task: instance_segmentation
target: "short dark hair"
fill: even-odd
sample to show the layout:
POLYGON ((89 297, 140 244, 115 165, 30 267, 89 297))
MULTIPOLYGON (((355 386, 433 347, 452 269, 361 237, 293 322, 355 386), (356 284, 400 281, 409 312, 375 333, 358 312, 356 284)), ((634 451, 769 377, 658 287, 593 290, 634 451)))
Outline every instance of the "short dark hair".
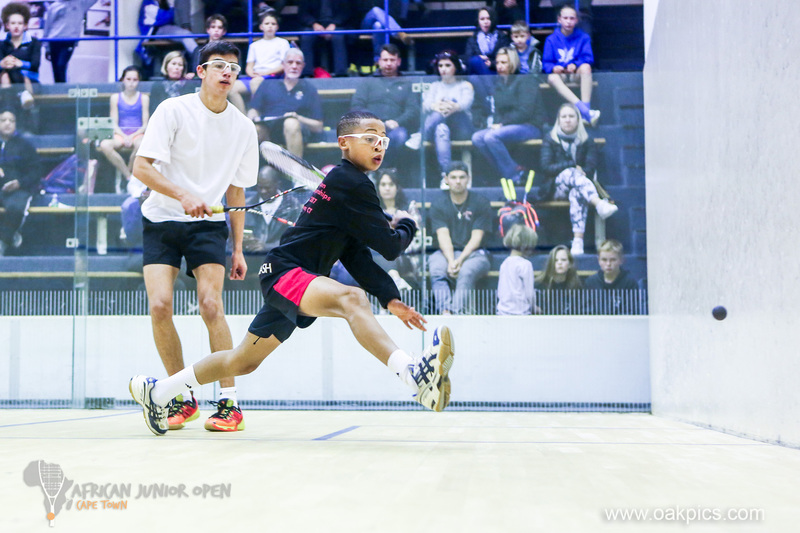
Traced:
POLYGON ((385 51, 390 54, 395 56, 399 56, 400 55, 400 51, 398 47, 398 46, 393 43, 387 43, 383 45, 382 45, 380 51, 381 49, 381 52, 385 51))
POLYGON ((27 25, 31 17, 31 12, 29 7, 26 3, 12 2, 3 7, 2 11, 0 13, 0 18, 5 26, 6 26, 11 15, 18 14, 22 16, 26 25, 27 25))
POLYGON ((227 32, 228 27, 228 23, 226 17, 220 14, 213 14, 206 18, 205 25, 206 31, 210 27, 213 22, 218 21, 222 23, 223 29, 227 32))
POLYGON ((199 57, 199 64, 201 65, 207 62, 212 55, 235 55, 238 61, 240 54, 239 48, 227 40, 220 40, 216 41, 212 41, 203 46, 200 50, 199 57))
POLYGON ((122 72, 120 76, 119 81, 122 81, 127 73, 130 72, 135 72, 138 74, 140 81, 143 77, 141 69, 138 66, 134 65, 130 65, 125 68, 122 72))
POLYGON ((461 171, 465 172, 469 177, 470 175, 469 167, 463 162, 461 161, 452 161, 448 167, 446 172, 448 176, 452 172, 457 171, 461 171))
POLYGON ((338 136, 353 133, 360 125, 363 120, 369 120, 371 119, 380 120, 380 118, 374 114, 368 111, 350 111, 341 117, 337 124, 336 132, 338 136))
POLYGON ((279 25, 281 21, 278 13, 276 9, 270 8, 266 8, 258 14, 258 21, 259 27, 263 23, 264 19, 268 16, 274 18, 279 25))

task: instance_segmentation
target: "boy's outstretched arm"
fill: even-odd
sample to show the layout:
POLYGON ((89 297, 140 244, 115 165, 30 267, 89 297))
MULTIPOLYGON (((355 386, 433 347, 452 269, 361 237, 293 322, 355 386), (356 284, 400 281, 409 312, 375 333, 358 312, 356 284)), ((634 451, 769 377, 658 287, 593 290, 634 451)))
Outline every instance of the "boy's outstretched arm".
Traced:
POLYGON ((423 331, 427 331, 424 325, 427 322, 422 315, 413 308, 407 305, 398 299, 393 299, 388 303, 387 308, 392 314, 396 316, 411 330, 412 326, 423 331))

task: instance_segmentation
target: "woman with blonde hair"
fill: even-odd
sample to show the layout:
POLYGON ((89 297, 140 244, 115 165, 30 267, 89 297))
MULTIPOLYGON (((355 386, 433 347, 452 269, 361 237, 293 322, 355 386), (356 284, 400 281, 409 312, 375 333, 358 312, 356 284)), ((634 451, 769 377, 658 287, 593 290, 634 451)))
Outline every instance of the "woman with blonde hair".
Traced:
POLYGON ((152 114, 160 103, 169 98, 194 93, 195 89, 199 87, 199 82, 190 80, 187 76, 187 63, 182 51, 173 51, 165 55, 162 63, 161 72, 165 78, 164 80, 153 84, 150 93, 150 114, 152 114))
POLYGON ((595 143, 586 131, 582 122, 580 112, 573 104, 565 103, 559 109, 555 124, 550 132, 543 140, 541 155, 541 167, 547 182, 539 189, 538 200, 557 199, 568 199, 570 204, 569 214, 573 232, 571 255, 580 255, 584 253, 584 236, 589 204, 593 205, 601 218, 606 219, 618 210, 617 206, 600 197, 593 181, 598 162, 598 151, 595 143))

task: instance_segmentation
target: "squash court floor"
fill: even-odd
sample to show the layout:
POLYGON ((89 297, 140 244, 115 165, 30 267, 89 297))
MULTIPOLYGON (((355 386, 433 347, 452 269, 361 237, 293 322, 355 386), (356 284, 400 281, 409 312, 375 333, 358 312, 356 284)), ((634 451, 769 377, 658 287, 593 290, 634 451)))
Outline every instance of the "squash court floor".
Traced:
POLYGON ((247 430, 233 434, 211 434, 201 426, 209 411, 183 429, 157 438, 145 428, 140 410, 7 410, 0 411, 0 532, 49 531, 46 514, 50 511, 37 476, 39 461, 61 465, 66 481, 57 505, 53 531, 98 531, 418 532, 541 532, 800 531, 800 450, 762 443, 644 414, 584 413, 367 411, 245 411, 247 430), (636 521, 610 517, 613 512, 643 512, 636 521))

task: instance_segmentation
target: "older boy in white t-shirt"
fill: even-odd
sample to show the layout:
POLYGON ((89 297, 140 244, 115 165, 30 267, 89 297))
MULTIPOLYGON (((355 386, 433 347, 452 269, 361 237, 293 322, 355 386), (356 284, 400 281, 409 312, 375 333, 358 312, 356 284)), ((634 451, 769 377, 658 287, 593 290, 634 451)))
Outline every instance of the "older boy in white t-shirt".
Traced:
MULTIPOLYGON (((221 204, 223 194, 231 206, 244 206, 244 188, 255 185, 258 171, 258 151, 256 131, 252 122, 227 102, 227 97, 239 72, 238 49, 226 40, 209 42, 201 52, 197 75, 201 80, 200 92, 164 100, 153 113, 134 162, 134 175, 153 191, 142 206, 144 278, 148 296, 155 344, 167 371, 171 376, 184 368, 181 344, 172 317, 173 286, 183 257, 186 261, 188 274, 196 278, 199 311, 208 329, 211 350, 224 350, 233 348, 230 330, 225 319, 221 294, 225 276, 228 229, 224 214, 213 214, 210 206, 221 204)), ((235 431, 244 429, 243 419, 237 403, 233 378, 222 380, 217 413, 207 420, 205 428, 212 431, 235 431)), ((189 387, 171 402, 169 413, 169 429, 179 429, 199 416, 197 403, 189 387)), ((230 280, 243 280, 247 269, 242 250, 244 213, 231 213, 230 220, 233 241, 230 280)))

